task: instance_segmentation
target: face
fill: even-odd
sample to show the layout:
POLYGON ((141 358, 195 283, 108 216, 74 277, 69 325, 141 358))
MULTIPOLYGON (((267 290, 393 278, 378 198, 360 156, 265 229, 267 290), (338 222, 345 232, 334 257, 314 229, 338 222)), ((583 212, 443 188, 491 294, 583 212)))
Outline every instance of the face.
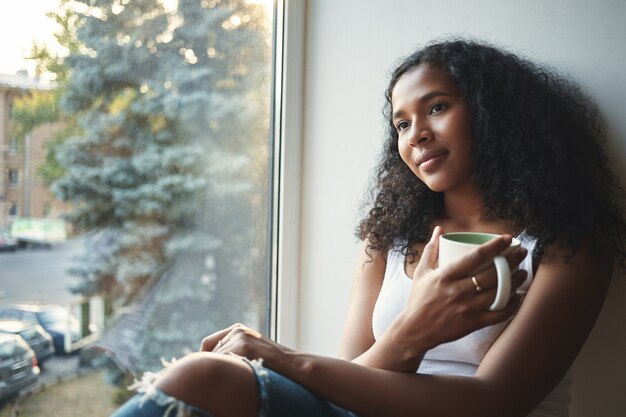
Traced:
POLYGON ((471 185, 471 175, 472 171, 471 156, 472 131, 470 115, 457 87, 447 74, 435 66, 427 64, 421 64, 408 71, 400 77, 392 91, 392 121, 398 133, 398 148, 402 159, 421 181, 425 183, 431 190, 439 192, 450 191, 471 185))

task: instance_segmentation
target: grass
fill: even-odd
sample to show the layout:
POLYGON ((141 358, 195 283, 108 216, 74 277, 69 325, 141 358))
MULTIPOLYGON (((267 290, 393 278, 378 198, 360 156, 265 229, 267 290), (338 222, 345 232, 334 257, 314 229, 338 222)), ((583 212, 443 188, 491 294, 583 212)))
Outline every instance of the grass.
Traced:
MULTIPOLYGON (((92 372, 78 377, 57 383, 33 394, 24 399, 19 409, 19 417, 42 417, 46 416, 65 417, 109 417, 117 407, 113 400, 117 389, 104 381, 103 372, 92 372)), ((0 417, 11 417, 12 404, 8 404, 0 413, 0 417)))

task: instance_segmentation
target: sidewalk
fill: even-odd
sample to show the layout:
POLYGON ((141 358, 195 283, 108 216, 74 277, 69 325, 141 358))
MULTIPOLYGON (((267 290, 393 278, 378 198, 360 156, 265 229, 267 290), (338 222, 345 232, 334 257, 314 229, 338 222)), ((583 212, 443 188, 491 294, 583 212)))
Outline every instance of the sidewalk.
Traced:
POLYGON ((116 388, 105 382, 104 377, 104 372, 100 370, 79 369, 79 355, 57 355, 45 362, 38 382, 27 390, 21 397, 8 402, 0 411, 0 417, 44 417, 50 415, 54 415, 66 417, 108 417, 116 407, 114 400, 116 388))
POLYGON ((52 416, 75 417, 109 417, 117 407, 113 402, 116 388, 104 382, 104 371, 96 371, 83 374, 74 378, 65 379, 23 398, 17 407, 9 407, 0 414, 1 417, 43 417, 52 416))

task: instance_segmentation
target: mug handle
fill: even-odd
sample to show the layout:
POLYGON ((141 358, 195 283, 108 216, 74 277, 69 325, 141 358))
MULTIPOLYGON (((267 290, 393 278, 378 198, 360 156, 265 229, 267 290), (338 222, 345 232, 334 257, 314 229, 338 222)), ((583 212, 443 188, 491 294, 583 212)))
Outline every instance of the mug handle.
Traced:
POLYGON ((511 272, 506 258, 502 256, 496 256, 493 260, 496 268, 498 284, 495 298, 489 309, 491 311, 503 309, 509 301, 511 290, 511 272))

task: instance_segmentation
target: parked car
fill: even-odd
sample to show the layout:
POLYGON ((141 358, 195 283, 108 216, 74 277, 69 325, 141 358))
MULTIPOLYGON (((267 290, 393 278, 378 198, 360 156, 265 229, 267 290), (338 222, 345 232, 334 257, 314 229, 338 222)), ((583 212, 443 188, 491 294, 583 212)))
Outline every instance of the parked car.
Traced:
POLYGON ((16 238, 15 238, 9 233, 0 231, 0 251, 13 251, 17 250, 18 246, 18 242, 16 238))
POLYGON ((40 366, 55 353, 52 336, 48 333, 38 324, 31 323, 15 320, 0 319, 0 334, 15 334, 20 336, 26 341, 36 354, 37 360, 40 366))
POLYGON ((65 350, 64 338, 69 325, 69 334, 71 343, 77 342, 80 338, 80 324, 78 319, 65 308, 59 305, 12 305, 8 306, 0 306, 0 318, 5 319, 13 319, 38 324, 47 332, 52 336, 54 348, 56 353, 71 353, 65 350))
POLYGON ((37 380, 40 370, 37 364, 37 359, 35 353, 24 340, 21 336, 10 334, 0 334, 0 401, 10 397, 22 389, 34 384, 37 380))

